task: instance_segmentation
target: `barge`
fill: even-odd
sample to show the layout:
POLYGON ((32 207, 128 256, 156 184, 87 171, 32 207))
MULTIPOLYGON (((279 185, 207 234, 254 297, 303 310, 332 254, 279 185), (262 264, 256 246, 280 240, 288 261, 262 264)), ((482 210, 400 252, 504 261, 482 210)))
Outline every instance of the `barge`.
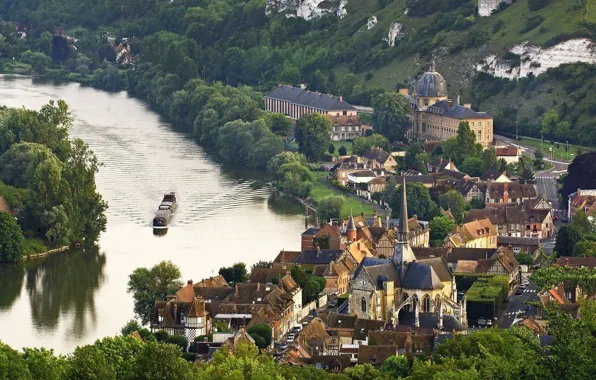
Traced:
POLYGON ((163 233, 167 232, 169 223, 171 219, 176 208, 176 196, 174 192, 168 193, 170 194, 165 194, 162 201, 159 206, 153 219, 153 230, 155 234, 163 233))

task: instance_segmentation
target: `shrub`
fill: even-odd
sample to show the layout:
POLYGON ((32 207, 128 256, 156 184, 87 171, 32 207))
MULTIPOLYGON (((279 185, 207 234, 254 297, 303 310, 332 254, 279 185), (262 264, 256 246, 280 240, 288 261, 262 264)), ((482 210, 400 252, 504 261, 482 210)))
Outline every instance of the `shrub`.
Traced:
POLYGON ((186 350, 188 343, 185 337, 184 336, 176 335, 172 335, 174 336, 170 336, 164 341, 167 343, 176 345, 182 348, 183 351, 187 351, 186 350))
POLYGON ((533 17, 529 17, 526 19, 525 26, 520 30, 520 34, 522 34, 530 31, 537 27, 544 21, 544 17, 540 15, 537 15, 533 17))
POLYGON ((272 331, 271 327, 266 324, 262 323, 257 323, 249 328, 247 331, 255 341, 257 347, 262 348, 266 348, 271 344, 272 340, 272 331))
POLYGON ((338 154, 341 156, 345 156, 347 154, 347 150, 345 146, 342 145, 338 150, 338 154))
POLYGON ((158 342, 165 342, 169 336, 169 334, 164 330, 159 330, 154 333, 154 335, 155 337, 158 342))

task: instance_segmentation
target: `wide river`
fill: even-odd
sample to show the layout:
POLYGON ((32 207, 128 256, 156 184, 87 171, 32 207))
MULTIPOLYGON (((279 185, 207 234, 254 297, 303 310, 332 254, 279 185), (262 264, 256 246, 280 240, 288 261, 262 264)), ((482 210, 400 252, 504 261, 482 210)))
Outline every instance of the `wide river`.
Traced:
POLYGON ((109 205, 107 231, 101 236, 98 250, 55 255, 42 261, 23 265, 0 265, 0 340, 15 348, 44 346, 61 353, 72 352, 76 346, 93 342, 99 338, 117 334, 123 325, 133 317, 133 300, 127 292, 128 275, 137 267, 149 267, 163 260, 170 260, 179 266, 184 280, 191 279, 197 281, 217 273, 219 268, 241 261, 249 266, 260 260, 272 260, 281 249, 299 249, 301 233, 304 225, 300 207, 277 199, 270 188, 252 189, 251 185, 262 173, 247 172, 219 164, 190 138, 172 130, 171 126, 143 103, 122 92, 113 94, 73 84, 56 85, 34 82, 29 78, 12 79, 0 77, 0 105, 38 109, 52 99, 63 99, 68 103, 75 120, 70 136, 83 139, 94 151, 103 164, 97 176, 97 188, 109 205), (166 236, 152 235, 151 220, 164 192, 176 191, 180 206, 166 236))

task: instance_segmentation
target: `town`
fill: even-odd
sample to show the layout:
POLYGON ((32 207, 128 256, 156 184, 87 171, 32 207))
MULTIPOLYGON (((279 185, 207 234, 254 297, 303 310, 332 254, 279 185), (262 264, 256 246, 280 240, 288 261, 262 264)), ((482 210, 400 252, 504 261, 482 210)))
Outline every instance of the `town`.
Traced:
MULTIPOLYGON (((554 239, 562 223, 574 224, 592 220, 596 209, 596 190, 579 189, 570 195, 565 214, 557 199, 548 199, 541 186, 534 179, 493 169, 470 174, 460 170, 452 160, 441 157, 423 163, 421 172, 402 165, 407 151, 388 151, 372 144, 360 155, 335 156, 325 170, 339 189, 376 206, 371 214, 352 212, 345 218, 338 207, 331 219, 306 218, 307 229, 299 236, 300 251, 280 250, 277 256, 253 266, 249 274, 243 262, 220 270, 220 275, 187 284, 154 305, 150 329, 184 337, 198 362, 208 362, 222 345, 233 351, 238 344, 249 342, 273 354, 282 364, 312 365, 330 372, 341 372, 359 363, 379 367, 391 356, 431 356, 438 346, 455 337, 490 328, 527 327, 545 345, 549 344, 547 308, 554 306, 578 318, 580 299, 590 291, 563 279, 552 286, 540 278, 538 287, 531 275, 539 268, 595 268, 595 257, 553 256, 554 239), (422 219, 409 206, 414 201, 416 210, 421 210, 422 194, 438 193, 439 210, 431 221, 422 219), (384 199, 389 186, 397 189, 397 202, 384 199), (390 207, 400 210, 396 216, 390 207)), ((457 136, 465 126, 471 130, 476 143, 493 152, 494 160, 504 169, 524 162, 524 148, 510 141, 493 147, 493 118, 447 97, 446 83, 431 63, 413 91, 400 90, 411 108, 409 138, 423 140, 423 152, 428 155, 448 138, 457 136)), ((265 108, 298 122, 303 115, 322 114, 331 124, 329 140, 349 144, 346 140, 370 136, 371 127, 361 124, 358 108, 333 95, 312 92, 304 87, 281 85, 265 97, 265 108)), ((306 214, 313 207, 305 202, 306 214)))

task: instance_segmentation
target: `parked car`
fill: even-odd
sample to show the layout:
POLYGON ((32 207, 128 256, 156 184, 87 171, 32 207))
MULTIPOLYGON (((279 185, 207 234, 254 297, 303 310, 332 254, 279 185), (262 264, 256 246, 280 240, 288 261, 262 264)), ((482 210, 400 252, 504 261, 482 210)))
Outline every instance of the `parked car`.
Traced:
POLYGON ((486 325, 490 327, 491 325, 492 327, 492 321, 489 319, 486 320, 486 325))
POLYGON ((302 322, 303 327, 304 326, 309 325, 307 324, 311 321, 310 320, 306 320, 302 322))
POLYGON ((293 327, 293 331, 296 333, 298 332, 302 329, 301 325, 296 325, 293 327))
POLYGON ((479 326, 485 326, 487 322, 486 321, 485 319, 478 319, 478 322, 477 322, 479 326))
POLYGON ((280 350, 284 350, 288 348, 288 346, 287 342, 282 342, 280 345, 280 350))

